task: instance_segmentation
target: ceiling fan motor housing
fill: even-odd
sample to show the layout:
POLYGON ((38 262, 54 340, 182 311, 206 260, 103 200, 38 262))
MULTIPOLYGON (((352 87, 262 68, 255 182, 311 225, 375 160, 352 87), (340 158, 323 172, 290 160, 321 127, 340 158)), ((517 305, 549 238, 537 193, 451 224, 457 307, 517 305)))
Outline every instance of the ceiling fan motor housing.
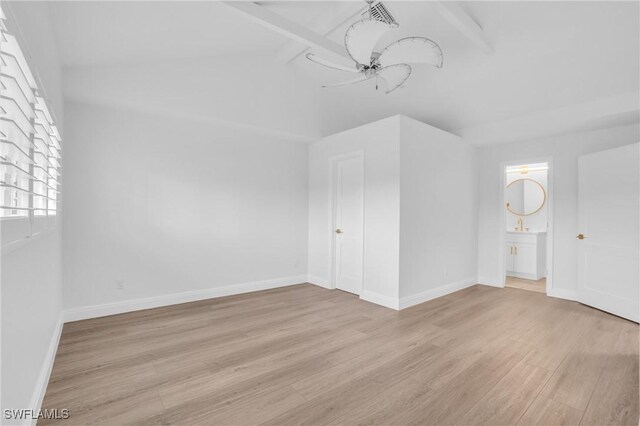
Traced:
POLYGON ((436 43, 424 37, 406 37, 392 43, 379 52, 373 50, 377 42, 391 29, 395 28, 399 25, 380 1, 374 4, 375 0, 365 0, 369 5, 369 10, 363 14, 363 18, 350 26, 345 33, 344 42, 348 54, 355 63, 353 68, 335 64, 311 54, 306 55, 307 59, 327 67, 358 74, 359 77, 341 83, 326 85, 322 87, 335 87, 358 83, 375 77, 376 84, 379 78, 387 87, 386 94, 390 93, 402 85, 412 73, 412 69, 409 63, 422 63, 431 65, 438 68, 442 67, 442 51, 436 43))

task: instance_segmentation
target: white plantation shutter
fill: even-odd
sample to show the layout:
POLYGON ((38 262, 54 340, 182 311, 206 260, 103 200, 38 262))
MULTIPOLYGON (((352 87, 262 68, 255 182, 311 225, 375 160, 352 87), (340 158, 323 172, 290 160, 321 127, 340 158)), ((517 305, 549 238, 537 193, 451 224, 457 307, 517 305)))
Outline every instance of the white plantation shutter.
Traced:
POLYGON ((31 232, 36 228, 44 226, 39 218, 55 216, 60 207, 58 198, 60 187, 59 183, 61 171, 61 139, 51 114, 16 38, 6 30, 5 16, 1 13, 0 21, 0 219, 15 217, 29 218, 31 223, 31 232))

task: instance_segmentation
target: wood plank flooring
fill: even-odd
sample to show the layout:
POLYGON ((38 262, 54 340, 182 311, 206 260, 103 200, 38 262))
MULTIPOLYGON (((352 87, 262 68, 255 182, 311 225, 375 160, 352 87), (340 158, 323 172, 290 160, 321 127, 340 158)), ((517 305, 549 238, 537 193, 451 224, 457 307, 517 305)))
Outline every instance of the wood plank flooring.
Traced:
POLYGON ((505 280, 505 286, 510 288, 514 288, 542 293, 546 294, 546 277, 539 280, 531 280, 514 277, 507 276, 505 280))
POLYGON ((528 291, 475 286, 399 312, 365 302, 347 293, 306 284, 65 324, 43 408, 70 409, 70 419, 38 422, 42 424, 236 425, 415 424, 521 424, 638 425, 638 325, 579 304, 528 291))

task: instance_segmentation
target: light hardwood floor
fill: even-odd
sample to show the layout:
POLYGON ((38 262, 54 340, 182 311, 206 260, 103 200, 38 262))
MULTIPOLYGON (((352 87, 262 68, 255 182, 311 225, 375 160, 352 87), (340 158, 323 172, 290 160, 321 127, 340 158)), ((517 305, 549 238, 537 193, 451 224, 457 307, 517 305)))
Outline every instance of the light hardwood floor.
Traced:
POLYGON ((514 288, 542 293, 546 294, 546 277, 539 280, 531 280, 507 276, 505 280, 505 286, 507 287, 514 288))
POLYGON ((359 300, 356 296, 307 284, 65 324, 43 408, 69 408, 72 417, 57 424, 173 424, 188 425, 407 424, 585 424, 638 424, 638 325, 582 305, 527 291, 477 286, 398 312, 359 300))

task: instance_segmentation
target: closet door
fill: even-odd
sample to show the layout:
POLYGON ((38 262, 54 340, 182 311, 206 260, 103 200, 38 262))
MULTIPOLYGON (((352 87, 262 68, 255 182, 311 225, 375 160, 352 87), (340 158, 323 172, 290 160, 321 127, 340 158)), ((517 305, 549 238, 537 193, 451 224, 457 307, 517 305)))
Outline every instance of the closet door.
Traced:
POLYGON ((362 289, 363 271, 363 234, 364 212, 364 163, 361 154, 338 159, 334 163, 334 220, 335 228, 333 232, 334 238, 334 266, 335 288, 359 295, 362 289))
POLYGON ((580 302, 631 320, 639 322, 640 252, 639 224, 640 216, 640 179, 638 169, 640 158, 640 144, 633 144, 622 147, 579 157, 579 224, 576 245, 579 257, 578 298, 580 302))

